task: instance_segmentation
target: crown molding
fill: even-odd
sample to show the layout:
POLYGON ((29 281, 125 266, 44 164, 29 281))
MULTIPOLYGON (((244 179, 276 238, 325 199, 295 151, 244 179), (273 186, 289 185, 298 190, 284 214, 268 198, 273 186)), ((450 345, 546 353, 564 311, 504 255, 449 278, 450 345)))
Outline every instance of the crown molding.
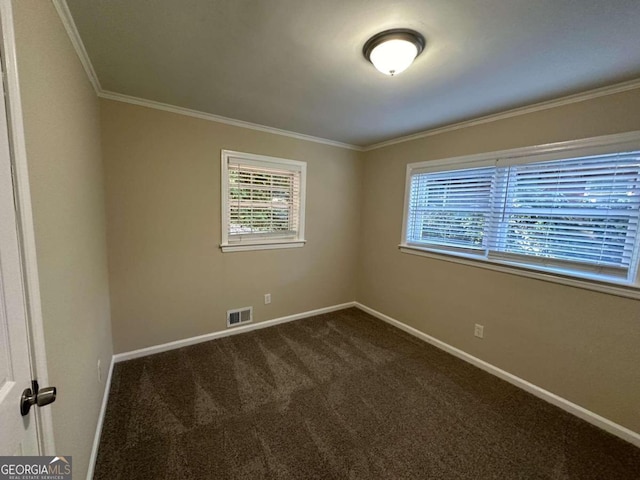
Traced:
POLYGON ((102 90, 100 83, 80 36, 68 6, 65 0, 51 0, 61 20, 70 40, 91 83, 98 96, 102 90))
POLYGON ((266 132, 357 151, 366 152, 390 146, 460 129, 558 107, 640 88, 640 78, 629 81, 599 88, 559 98, 456 123, 444 126, 366 146, 359 146, 261 125, 208 113, 126 95, 102 90, 97 93, 99 97, 156 109, 230 125, 266 132))
POLYGON ((155 101, 103 90, 97 95, 101 98, 142 106, 201 119, 229 125, 293 138, 348 149, 358 151, 363 151, 362 147, 341 142, 308 135, 258 124, 230 118, 195 110, 155 101))
POLYGON ((192 117, 225 124, 317 143, 363 152, 375 150, 389 146, 461 129, 562 106, 640 88, 640 78, 550 100, 442 126, 413 134, 399 137, 366 146, 360 146, 285 130, 186 108, 109 91, 103 90, 77 29, 66 0, 52 0, 78 56, 97 95, 102 98, 161 110, 192 117))
POLYGON ((456 123, 455 123, 405 136, 399 137, 364 147, 363 151, 371 151, 389 146, 460 129, 522 115, 597 98, 640 88, 640 78, 633 80, 586 91, 575 94, 496 113, 456 123))
POLYGON ((363 152, 363 147, 290 131, 221 116, 191 109, 108 91, 103 90, 81 38, 67 4, 66 0, 51 0, 62 22, 70 40, 91 83, 98 97, 156 109, 215 122, 293 138, 363 152))

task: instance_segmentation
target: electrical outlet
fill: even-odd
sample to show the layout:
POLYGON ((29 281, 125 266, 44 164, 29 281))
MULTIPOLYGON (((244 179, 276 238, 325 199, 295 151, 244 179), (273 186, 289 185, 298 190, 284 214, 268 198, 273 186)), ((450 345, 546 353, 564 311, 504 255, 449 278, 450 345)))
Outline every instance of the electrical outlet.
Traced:
POLYGON ((102 374, 101 365, 101 361, 102 360, 98 359, 97 364, 97 378, 99 383, 102 383, 102 374))
POLYGON ((474 333, 475 336, 479 338, 483 338, 484 334, 484 326, 479 324, 475 324, 474 333))
POLYGON ((271 302, 271 295, 272 294, 268 293, 264 295, 264 303, 266 304, 270 304, 271 302))

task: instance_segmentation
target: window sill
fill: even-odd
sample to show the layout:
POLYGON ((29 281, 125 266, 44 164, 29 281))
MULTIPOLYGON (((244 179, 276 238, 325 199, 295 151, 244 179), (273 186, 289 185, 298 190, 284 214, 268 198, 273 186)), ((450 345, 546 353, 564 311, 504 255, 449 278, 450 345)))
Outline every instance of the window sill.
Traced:
POLYGON ((559 273, 534 270, 523 265, 518 265, 507 262, 500 262, 495 260, 477 259, 469 255, 438 251, 404 244, 400 244, 399 248, 402 253, 416 255, 461 264, 502 272, 570 286, 610 294, 627 298, 640 299, 640 287, 621 285, 595 280, 591 280, 565 276, 559 273))
POLYGON ((272 242, 233 244, 221 244, 220 247, 223 253, 240 251, 263 250, 293 248, 303 247, 307 241, 304 240, 272 242))

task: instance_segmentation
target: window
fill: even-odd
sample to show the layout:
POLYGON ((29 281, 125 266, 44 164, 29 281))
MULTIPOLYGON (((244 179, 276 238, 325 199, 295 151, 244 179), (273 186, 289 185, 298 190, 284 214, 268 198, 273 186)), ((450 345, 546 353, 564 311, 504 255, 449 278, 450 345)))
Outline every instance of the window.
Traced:
POLYGON ((306 163, 297 161, 222 150, 222 252, 245 250, 299 247, 304 246, 304 217, 306 170, 306 163))
POLYGON ((543 271, 557 275, 639 287, 638 272, 640 232, 640 134, 617 136, 509 151, 444 161, 408 165, 407 190, 402 245, 403 251, 416 250, 503 265, 543 271), (629 141, 609 143, 621 137, 629 141))

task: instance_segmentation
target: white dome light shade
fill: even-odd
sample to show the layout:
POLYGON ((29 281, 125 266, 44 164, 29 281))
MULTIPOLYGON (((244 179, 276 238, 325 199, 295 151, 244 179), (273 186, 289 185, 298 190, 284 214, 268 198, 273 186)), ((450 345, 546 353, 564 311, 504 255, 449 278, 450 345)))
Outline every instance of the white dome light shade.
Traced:
POLYGON ((400 39, 393 39, 382 43, 372 49, 370 56, 370 60, 377 70, 387 75, 393 76, 398 74, 405 70, 412 64, 418 53, 418 49, 413 43, 400 39))
POLYGON ((395 76, 408 68, 425 47, 425 39, 421 34, 412 30, 404 29, 394 29, 382 32, 370 38, 364 46, 363 51, 365 58, 371 62, 378 71, 390 76, 395 76))

